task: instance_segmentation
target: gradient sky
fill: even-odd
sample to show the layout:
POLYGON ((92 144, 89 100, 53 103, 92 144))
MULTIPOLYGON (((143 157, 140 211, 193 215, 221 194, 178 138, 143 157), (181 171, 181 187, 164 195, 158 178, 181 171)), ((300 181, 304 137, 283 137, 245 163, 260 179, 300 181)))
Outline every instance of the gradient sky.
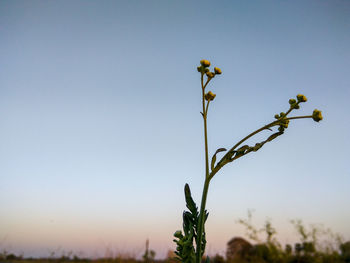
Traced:
MULTIPOLYGON (((273 115, 287 109, 289 99, 302 92, 309 99, 296 114, 309 115, 315 107, 323 111, 324 121, 301 120, 291 123, 285 134, 263 148, 225 167, 212 181, 207 206, 210 213, 207 225, 208 253, 224 253, 226 242, 232 237, 244 234, 244 228, 237 224, 237 219, 246 217, 248 209, 254 209, 253 220, 259 228, 266 218, 271 218, 282 242, 292 242, 298 238, 288 220, 299 218, 307 224, 322 224, 350 239, 350 194, 349 143, 350 125, 350 1, 51 1, 0 1, 0 250, 46 257, 52 251, 59 253, 70 250, 91 256, 103 255, 108 248, 115 252, 141 256, 147 237, 160 258, 173 248, 172 235, 182 224, 182 212, 185 208, 183 189, 185 182, 190 184, 195 200, 199 201, 204 178, 203 127, 201 116, 200 77, 196 68, 203 57, 222 69, 223 74, 213 80, 209 88, 217 95, 208 115, 210 153, 221 147, 228 148, 250 132, 273 120, 273 115)), ((254 144, 262 137, 249 141, 254 144)))

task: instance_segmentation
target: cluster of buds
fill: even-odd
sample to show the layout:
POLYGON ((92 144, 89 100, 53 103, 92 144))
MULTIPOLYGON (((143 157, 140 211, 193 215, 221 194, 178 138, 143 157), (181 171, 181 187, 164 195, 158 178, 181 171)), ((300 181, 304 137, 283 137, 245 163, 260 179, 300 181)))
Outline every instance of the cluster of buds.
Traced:
POLYGON ((198 73, 199 72, 204 75, 205 74, 210 79, 215 77, 215 75, 219 75, 223 73, 222 72, 220 68, 216 67, 214 67, 214 72, 210 72, 209 68, 211 64, 210 61, 206 60, 201 60, 200 63, 201 64, 198 68, 197 66, 198 73))
POLYGON ((287 128, 288 128, 289 122, 289 121, 286 117, 286 113, 282 112, 279 114, 277 114, 274 116, 278 121, 279 128, 277 129, 281 132, 285 131, 283 130, 287 128))
POLYGON ((300 108, 299 103, 302 103, 307 101, 307 99, 305 95, 299 94, 296 96, 297 100, 293 99, 291 99, 289 100, 290 108, 293 109, 298 109, 300 108))
POLYGON ((289 100, 290 108, 286 113, 282 112, 281 113, 274 116, 277 120, 274 125, 279 125, 279 129, 277 129, 281 132, 283 132, 285 128, 287 128, 289 123, 289 119, 307 118, 311 118, 315 121, 318 122, 323 119, 322 115, 320 111, 316 109, 314 110, 312 115, 306 116, 301 116, 297 117, 287 118, 287 116, 292 110, 300 108, 299 104, 307 101, 306 95, 298 94, 295 99, 291 99, 289 100))
POLYGON ((291 108, 294 109, 299 109, 300 108, 299 103, 300 102, 298 102, 294 99, 290 99, 289 102, 291 108))
MULTIPOLYGON (((214 71, 212 73, 209 69, 210 65, 211 65, 210 61, 203 59, 205 60, 201 60, 200 63, 201 64, 197 69, 202 75, 203 78, 204 73, 207 77, 207 82, 208 82, 217 75, 223 74, 220 68, 216 67, 214 67, 214 71)), ((204 97, 208 102, 214 100, 214 99, 216 95, 210 91, 207 93, 206 93, 204 97)))

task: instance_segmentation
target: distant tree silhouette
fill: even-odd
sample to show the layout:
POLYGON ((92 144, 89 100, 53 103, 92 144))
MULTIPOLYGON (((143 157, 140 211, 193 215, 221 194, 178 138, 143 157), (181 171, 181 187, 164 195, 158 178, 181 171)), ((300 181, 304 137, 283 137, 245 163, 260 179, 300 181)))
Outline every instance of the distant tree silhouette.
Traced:
POLYGON ((350 241, 348 241, 340 245, 341 257, 343 261, 348 263, 349 261, 350 263, 350 241))
POLYGON ((234 261, 246 258, 250 254, 253 247, 252 244, 247 241, 243 238, 239 237, 236 237, 232 239, 227 243, 226 257, 227 261, 234 261))

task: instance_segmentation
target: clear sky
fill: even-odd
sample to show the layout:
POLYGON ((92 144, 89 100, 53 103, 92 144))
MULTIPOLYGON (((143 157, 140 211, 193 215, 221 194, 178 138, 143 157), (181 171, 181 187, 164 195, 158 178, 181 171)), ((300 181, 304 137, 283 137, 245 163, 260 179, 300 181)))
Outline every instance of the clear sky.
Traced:
POLYGON ((307 224, 322 224, 350 239, 350 193, 349 144, 350 124, 350 1, 344 1, 40 1, 14 1, 0 1, 0 249, 32 255, 46 256, 52 251, 74 250, 91 256, 102 255, 107 249, 141 256, 147 237, 160 258, 173 248, 172 235, 182 225, 182 212, 185 208, 183 193, 184 183, 190 184, 195 200, 199 201, 204 178, 203 125, 200 113, 201 107, 200 77, 196 69, 201 59, 208 59, 224 73, 213 80, 209 87, 217 96, 211 106, 208 118, 210 153, 221 147, 229 147, 250 132, 273 120, 274 115, 288 108, 288 100, 300 92, 309 98, 296 114, 308 115, 316 108, 322 110, 324 121, 317 123, 307 119, 291 123, 285 134, 263 148, 225 167, 212 181, 207 203, 210 214, 207 226, 208 253, 223 252, 227 241, 232 237, 244 234, 244 229, 236 223, 237 219, 246 217, 247 209, 255 209, 254 222, 260 227, 266 218, 271 218, 282 242, 297 240, 289 220, 299 218, 307 224))

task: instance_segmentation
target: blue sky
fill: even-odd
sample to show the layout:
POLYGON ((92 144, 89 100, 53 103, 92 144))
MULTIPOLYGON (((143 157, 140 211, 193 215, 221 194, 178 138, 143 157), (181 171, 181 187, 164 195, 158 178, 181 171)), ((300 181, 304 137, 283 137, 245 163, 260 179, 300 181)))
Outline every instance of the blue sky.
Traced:
POLYGON ((349 221, 350 177, 348 159, 350 124, 348 120, 350 91, 350 3, 345 1, 147 1, 0 1, 0 248, 29 255, 48 255, 50 251, 74 250, 91 256, 102 255, 109 248, 120 253, 141 254, 147 237, 160 258, 173 248, 172 233, 181 227, 181 214, 184 209, 183 186, 189 182, 195 199, 199 201, 204 178, 203 127, 200 111, 201 107, 200 75, 195 69, 203 57, 222 69, 223 74, 213 79, 209 89, 218 94, 209 111, 209 146, 212 154, 219 147, 229 147, 246 135, 272 120, 274 115, 287 109, 289 99, 301 92, 309 98, 296 114, 308 115, 316 108, 321 109, 325 120, 319 123, 307 119, 291 123, 285 134, 260 150, 225 167, 212 181, 207 204, 210 214, 207 225, 208 253, 224 253, 226 242, 232 237, 244 234, 244 229, 236 223, 237 219, 246 217, 247 209, 255 209, 254 222, 260 227, 266 218, 271 218, 283 242, 291 242, 297 239, 289 220, 299 218, 307 224, 322 224, 350 239, 349 221))

